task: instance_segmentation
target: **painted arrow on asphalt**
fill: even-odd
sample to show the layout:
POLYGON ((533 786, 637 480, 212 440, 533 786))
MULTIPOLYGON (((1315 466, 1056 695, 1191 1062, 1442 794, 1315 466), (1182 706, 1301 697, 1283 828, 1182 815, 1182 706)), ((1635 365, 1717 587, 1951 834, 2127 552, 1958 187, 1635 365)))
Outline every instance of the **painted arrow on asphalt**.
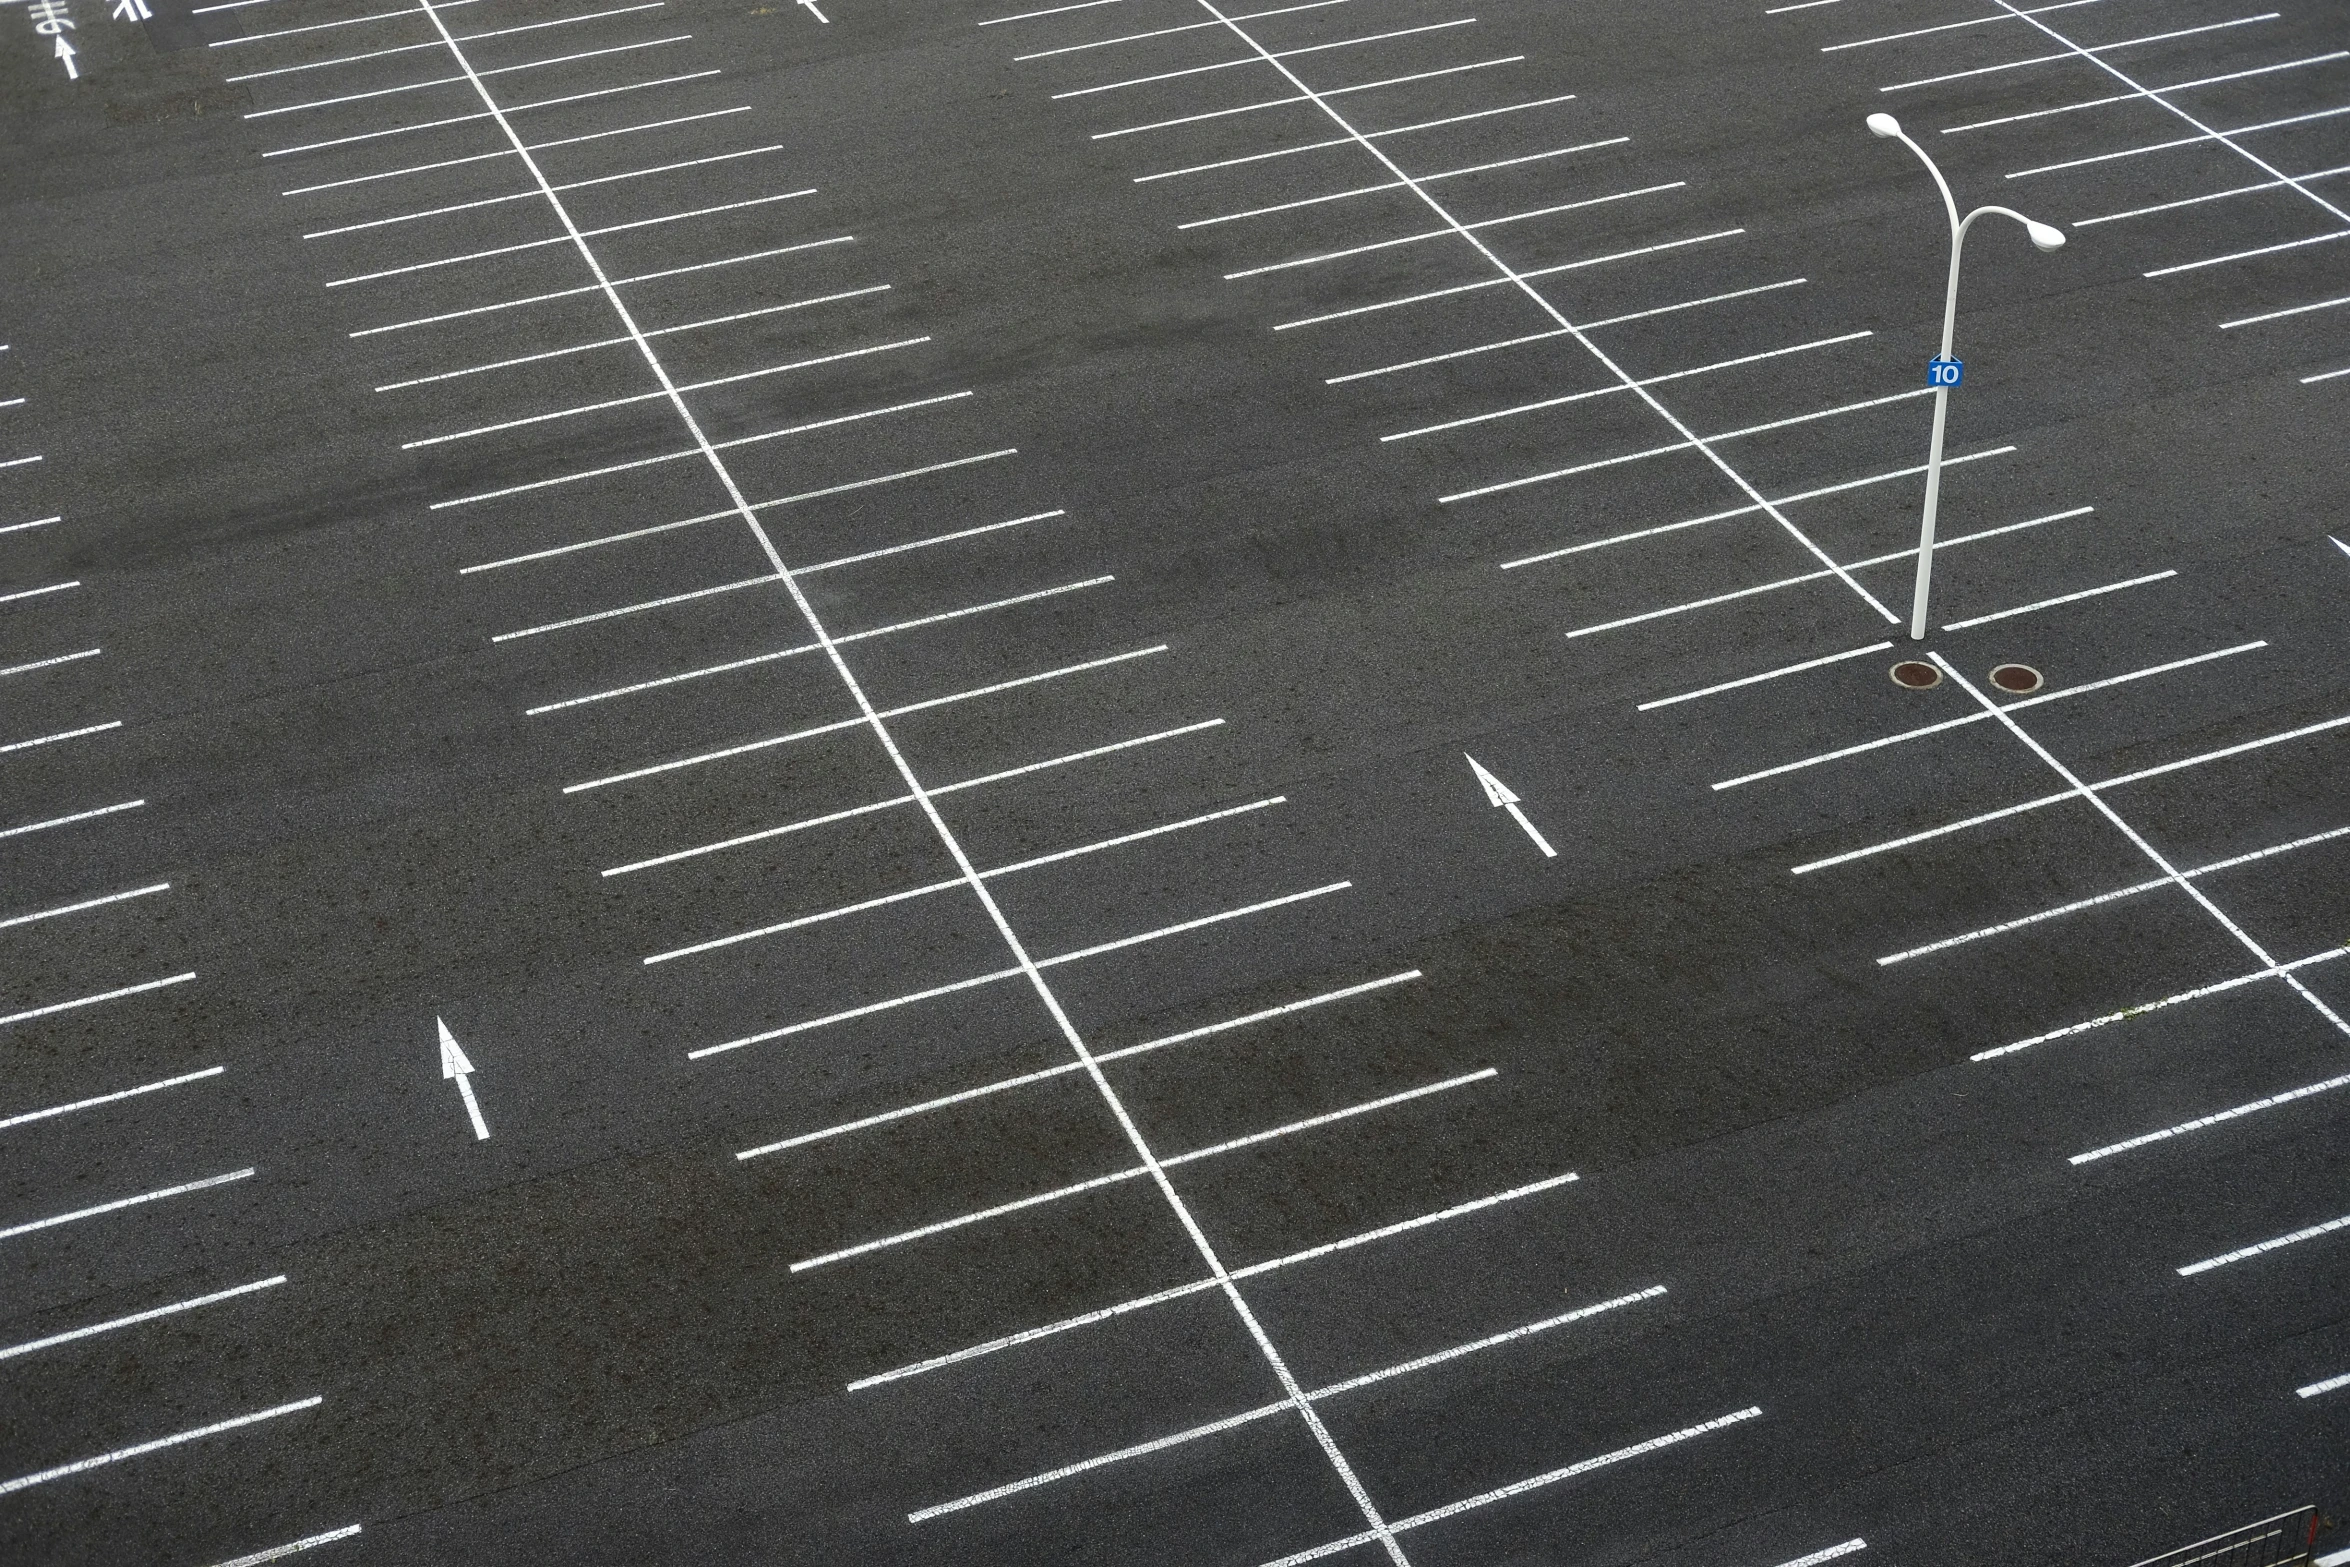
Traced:
POLYGON ((477 1140, 489 1140, 490 1134, 470 1082, 470 1075, 475 1069, 444 1021, 436 1016, 443 1080, 454 1079, 477 1140))
POLYGON ((1464 753, 1465 758, 1485 792, 1490 804, 1507 812, 1545 857, 1556 857, 1556 851, 1526 817, 1520 807, 1520 797, 1474 758, 1464 753))
POLYGON ((62 62, 69 80, 78 80, 78 66, 76 60, 76 52, 69 40, 61 35, 55 39, 54 56, 62 62))

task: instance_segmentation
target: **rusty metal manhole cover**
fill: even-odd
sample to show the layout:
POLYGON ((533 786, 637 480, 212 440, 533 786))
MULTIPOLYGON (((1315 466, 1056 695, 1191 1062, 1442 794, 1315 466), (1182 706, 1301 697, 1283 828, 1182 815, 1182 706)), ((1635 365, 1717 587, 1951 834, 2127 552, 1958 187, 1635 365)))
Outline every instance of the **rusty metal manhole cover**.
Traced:
POLYGON ((1906 660, 1897 663, 1890 669, 1890 676, 1894 682, 1908 689, 1923 690, 1939 684, 1942 678, 1941 672, 1935 664, 1917 660, 1906 660))

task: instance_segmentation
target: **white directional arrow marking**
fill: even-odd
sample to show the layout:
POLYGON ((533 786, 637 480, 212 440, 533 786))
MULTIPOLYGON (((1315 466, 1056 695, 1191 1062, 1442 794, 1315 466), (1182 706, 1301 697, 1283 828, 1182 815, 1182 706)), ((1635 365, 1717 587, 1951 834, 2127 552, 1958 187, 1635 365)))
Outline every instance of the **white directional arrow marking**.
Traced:
POLYGON ((490 1134, 470 1083, 470 1075, 475 1069, 444 1021, 436 1016, 442 1072, 445 1080, 454 1078, 477 1140, 489 1140, 490 1134))
POLYGON ((808 9, 818 22, 828 24, 829 19, 822 13, 817 4, 817 0, 798 0, 798 3, 808 9))
POLYGON ((2335 543, 2338 549, 2342 550, 2346 556, 2350 556, 2350 544, 2346 544, 2338 537, 2328 535, 2330 541, 2335 543))
POLYGON ((1545 857, 1556 857, 1556 851, 1526 817, 1520 807, 1520 797, 1474 758, 1464 753, 1465 757, 1486 794, 1490 804, 1507 812, 1545 857))
POLYGON ((69 80, 78 80, 78 67, 75 56, 76 52, 68 39, 59 35, 55 41, 54 53, 56 58, 62 61, 69 80))

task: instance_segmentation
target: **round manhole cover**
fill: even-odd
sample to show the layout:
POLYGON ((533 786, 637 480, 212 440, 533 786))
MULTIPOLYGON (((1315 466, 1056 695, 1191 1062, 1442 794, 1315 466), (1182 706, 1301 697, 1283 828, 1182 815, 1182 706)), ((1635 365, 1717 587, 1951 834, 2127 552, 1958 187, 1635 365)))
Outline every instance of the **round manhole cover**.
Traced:
POLYGON ((1988 677, 1993 686, 2007 694, 2022 695, 2038 691, 2045 683, 2043 675, 2032 667, 2014 663, 2005 663, 1992 668, 1988 677))
POLYGON ((1942 675, 1938 667, 1931 663, 1914 660, 1897 662, 1890 670, 1892 680, 1903 687, 1915 690, 1928 689, 1940 683, 1942 675))

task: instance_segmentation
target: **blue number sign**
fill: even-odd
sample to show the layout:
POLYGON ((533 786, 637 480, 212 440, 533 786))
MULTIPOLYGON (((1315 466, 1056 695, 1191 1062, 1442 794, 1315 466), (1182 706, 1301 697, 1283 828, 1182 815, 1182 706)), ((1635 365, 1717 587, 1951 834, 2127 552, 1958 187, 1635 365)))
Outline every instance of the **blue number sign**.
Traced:
POLYGON ((1928 362, 1927 385, 1937 388, 1951 388, 1961 386, 1963 378, 1963 362, 1954 359, 1934 358, 1928 362))

